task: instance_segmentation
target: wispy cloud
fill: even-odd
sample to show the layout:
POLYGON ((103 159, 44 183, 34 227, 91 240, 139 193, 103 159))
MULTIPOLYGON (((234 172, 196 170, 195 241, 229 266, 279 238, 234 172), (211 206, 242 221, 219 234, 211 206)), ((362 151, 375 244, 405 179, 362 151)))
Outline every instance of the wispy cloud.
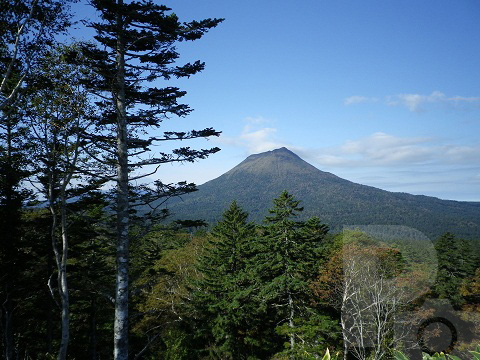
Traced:
POLYGON ((244 122, 248 124, 254 125, 255 124, 273 124, 274 121, 271 119, 261 116, 255 116, 249 117, 251 116, 244 118, 244 122))
MULTIPOLYGON (((448 96, 442 92, 438 91, 434 91, 429 95, 413 93, 408 93, 385 96, 385 103, 390 106, 401 106, 405 107, 412 112, 421 112, 429 110, 429 106, 440 105, 452 108, 458 108, 462 109, 470 106, 480 106, 480 97, 454 96, 448 96)), ((352 105, 356 104, 377 102, 379 98, 356 95, 344 99, 344 105, 352 105)))
POLYGON ((222 136, 217 141, 224 144, 244 148, 248 154, 259 153, 279 148, 285 146, 290 147, 287 143, 281 140, 276 136, 277 128, 273 126, 264 126, 267 125, 271 125, 275 122, 270 119, 259 116, 256 117, 248 117, 244 119, 245 124, 240 134, 236 136, 222 136))
POLYGON ((366 137, 354 140, 349 140, 342 144, 333 148, 318 150, 314 156, 310 152, 310 157, 319 165, 335 167, 379 167, 402 166, 433 164, 459 164, 480 166, 480 159, 478 155, 480 152, 480 145, 468 146, 463 146, 452 144, 443 144, 433 138, 419 137, 398 137, 381 132, 378 132, 366 137))
POLYGON ((330 171, 339 176, 358 183, 369 185, 392 191, 399 191, 434 196, 442 198, 473 201, 480 201, 478 197, 478 187, 480 183, 480 144, 462 145, 442 142, 440 139, 423 137, 400 137, 381 132, 377 132, 366 137, 347 141, 334 147, 303 151, 299 153, 303 158, 322 170, 330 171))
POLYGON ((370 103, 377 102, 378 100, 378 98, 374 97, 370 97, 355 95, 344 99, 344 105, 350 105, 364 103, 370 103))
POLYGON ((414 94, 401 94, 387 97, 387 104, 391 106, 404 106, 409 110, 413 112, 419 112, 426 111, 428 105, 439 104, 450 107, 463 107, 467 105, 480 105, 480 97, 475 97, 453 96, 449 97, 439 91, 433 91, 430 95, 414 94))

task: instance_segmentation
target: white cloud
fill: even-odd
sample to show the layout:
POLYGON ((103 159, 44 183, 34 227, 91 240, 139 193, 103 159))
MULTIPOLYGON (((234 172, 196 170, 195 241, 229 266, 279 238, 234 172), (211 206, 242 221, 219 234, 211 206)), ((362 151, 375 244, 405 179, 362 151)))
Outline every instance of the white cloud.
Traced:
POLYGON ((426 105, 431 104, 440 104, 452 107, 457 107, 475 104, 480 105, 480 97, 468 97, 458 96, 448 97, 443 93, 439 91, 433 91, 430 95, 414 94, 402 94, 391 96, 387 96, 386 101, 389 106, 405 106, 409 110, 413 112, 421 112, 426 110, 426 105))
POLYGON ((379 167, 425 165, 437 165, 456 164, 480 166, 480 145, 470 146, 463 146, 452 144, 442 144, 432 138, 418 137, 398 137, 381 132, 377 132, 367 137, 354 140, 348 140, 343 144, 333 148, 319 150, 317 154, 308 156, 316 163, 321 166, 342 167, 379 167))
POLYGON ((344 105, 350 105, 364 103, 368 103, 377 102, 378 100, 378 98, 374 97, 369 97, 354 95, 356 96, 351 96, 347 98, 344 99, 344 105))
POLYGON ((240 142, 245 146, 250 154, 255 153, 263 152, 275 149, 286 145, 283 142, 279 141, 275 138, 276 128, 263 128, 256 130, 254 130, 248 125, 244 127, 241 135, 239 137, 240 142))
POLYGON ((270 124, 274 122, 269 119, 259 116, 255 117, 248 117, 243 120, 247 123, 243 128, 241 134, 236 136, 228 136, 222 135, 220 138, 213 140, 219 143, 244 148, 248 154, 258 153, 276 149, 284 146, 293 149, 288 144, 278 139, 276 135, 277 129, 271 126, 270 127, 260 126, 261 125, 270 124))
MULTIPOLYGON (((350 160, 346 158, 339 155, 327 154, 318 154, 313 157, 313 161, 317 164, 328 166, 332 166, 334 167, 348 165, 350 161, 350 160)), ((303 158, 307 159, 312 157, 311 154, 301 154, 303 158)))
POLYGON ((449 97, 449 101, 454 102, 459 102, 476 103, 480 103, 480 97, 467 97, 455 96, 450 98, 449 97))
POLYGON ((441 198, 474 201, 480 201, 478 197, 480 181, 480 143, 470 146, 444 143, 438 139, 418 137, 399 137, 381 132, 377 132, 366 137, 347 141, 335 147, 312 150, 304 150, 299 155, 320 169, 357 183, 373 186, 391 191, 397 191, 434 196, 441 198))

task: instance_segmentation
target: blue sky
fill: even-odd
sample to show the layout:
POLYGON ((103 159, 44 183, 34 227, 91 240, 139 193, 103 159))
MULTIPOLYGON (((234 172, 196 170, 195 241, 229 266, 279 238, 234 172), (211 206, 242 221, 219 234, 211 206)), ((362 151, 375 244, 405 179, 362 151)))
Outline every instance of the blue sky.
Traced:
POLYGON ((224 17, 225 21, 199 41, 179 44, 183 62, 201 59, 207 63, 205 71, 187 80, 176 81, 165 85, 178 85, 189 93, 184 100, 196 110, 185 119, 172 119, 166 128, 179 130, 212 127, 223 132, 219 139, 196 141, 190 145, 200 147, 219 146, 223 151, 197 163, 162 167, 157 178, 170 182, 186 180, 200 184, 224 173, 251 154, 286 146, 318 168, 355 182, 388 190, 435 196, 446 199, 480 201, 480 2, 476 0, 405 0, 401 1, 387 0, 301 0, 296 2, 264 0, 166 0, 166 4, 184 21, 209 17, 224 17))

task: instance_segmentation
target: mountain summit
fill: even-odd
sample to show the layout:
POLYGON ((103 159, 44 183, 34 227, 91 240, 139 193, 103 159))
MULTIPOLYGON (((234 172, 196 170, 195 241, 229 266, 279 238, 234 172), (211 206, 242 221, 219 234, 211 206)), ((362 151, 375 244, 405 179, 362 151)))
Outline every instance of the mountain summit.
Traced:
POLYGON ((433 238, 448 231, 467 238, 480 238, 480 203, 443 200, 432 197, 390 192, 372 187, 354 183, 327 172, 319 170, 283 146, 278 149, 248 156, 245 160, 221 176, 199 186, 197 192, 185 196, 171 204, 170 209, 176 218, 189 219, 203 219, 209 222, 216 222, 234 199, 249 213, 252 220, 260 222, 268 213, 268 209, 272 207, 272 202, 283 190, 287 190, 302 202, 304 217, 318 216, 322 221, 335 229, 341 229, 343 225, 406 225, 421 231, 433 238))
POLYGON ((284 147, 274 150, 248 156, 246 159, 222 176, 230 177, 238 175, 244 175, 248 173, 267 176, 273 176, 278 179, 281 178, 294 176, 296 178, 302 175, 315 173, 317 176, 321 174, 327 178, 332 178, 341 179, 334 175, 326 172, 322 172, 302 159, 296 154, 284 147))

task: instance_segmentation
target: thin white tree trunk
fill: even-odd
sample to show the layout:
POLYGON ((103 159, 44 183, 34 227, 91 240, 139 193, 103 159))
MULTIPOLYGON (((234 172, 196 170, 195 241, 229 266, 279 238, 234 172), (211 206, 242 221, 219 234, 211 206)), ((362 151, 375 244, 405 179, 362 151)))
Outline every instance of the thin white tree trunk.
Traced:
POLYGON ((123 19, 121 14, 121 10, 123 5, 123 0, 118 0, 117 27, 118 25, 117 50, 117 67, 116 88, 114 92, 116 97, 117 117, 117 228, 117 249, 116 262, 117 266, 116 287, 115 317, 114 326, 114 360, 128 360, 128 325, 129 269, 129 245, 128 190, 128 157, 127 134, 126 104, 125 93, 125 70, 123 26, 123 19))
MULTIPOLYGON (((52 217, 51 240, 57 268, 58 293, 60 298, 61 318, 61 341, 57 358, 59 360, 65 360, 67 357, 67 352, 69 340, 69 321, 70 317, 69 306, 69 298, 67 278, 67 270, 66 266, 68 255, 68 241, 66 219, 66 198, 65 189, 68 182, 65 178, 60 194, 60 226, 62 242, 62 250, 60 251, 57 241, 58 217, 56 206, 57 196, 55 193, 56 173, 55 175, 56 168, 50 169, 48 194, 49 198, 49 206, 52 217)), ((52 154, 52 159, 56 157, 52 154)))
POLYGON ((61 301, 61 342, 59 352, 57 359, 60 360, 65 360, 67 357, 67 352, 69 340, 69 325, 70 321, 69 300, 69 296, 67 278, 67 271, 68 247, 66 204, 65 184, 64 183, 61 192, 61 226, 62 248, 62 252, 59 264, 57 260, 58 272, 58 289, 61 301))

